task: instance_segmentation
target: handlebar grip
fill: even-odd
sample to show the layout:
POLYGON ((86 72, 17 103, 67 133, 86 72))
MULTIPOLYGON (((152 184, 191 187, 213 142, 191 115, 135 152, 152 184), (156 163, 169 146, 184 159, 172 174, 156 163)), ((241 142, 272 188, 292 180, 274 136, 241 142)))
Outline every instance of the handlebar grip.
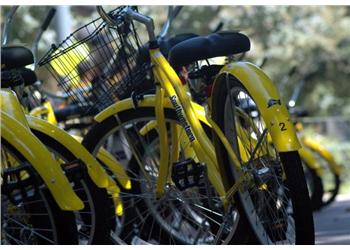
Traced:
POLYGON ((44 21, 41 27, 41 30, 44 31, 46 30, 53 18, 56 12, 56 9, 55 8, 51 8, 49 11, 49 12, 44 21))

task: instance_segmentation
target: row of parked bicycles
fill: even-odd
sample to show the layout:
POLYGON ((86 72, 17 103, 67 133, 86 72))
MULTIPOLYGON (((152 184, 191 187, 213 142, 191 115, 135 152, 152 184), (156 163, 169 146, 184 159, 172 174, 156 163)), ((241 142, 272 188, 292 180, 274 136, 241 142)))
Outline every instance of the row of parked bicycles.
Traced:
POLYGON ((320 209, 333 201, 339 190, 341 167, 326 148, 307 136, 298 139, 295 116, 301 114, 290 109, 291 115, 270 78, 260 68, 251 63, 239 60, 242 54, 250 50, 250 39, 242 33, 217 30, 206 36, 187 33, 168 37, 168 29, 182 7, 169 7, 168 18, 159 35, 155 35, 153 20, 139 12, 136 7, 121 6, 108 13, 98 5, 99 17, 74 32, 58 45, 53 45, 43 58, 37 61, 37 45, 55 13, 54 9, 50 10, 38 33, 32 50, 21 46, 7 46, 8 32, 17 7, 12 8, 5 23, 1 56, 1 244, 314 244, 313 210, 320 209), (30 64, 48 68, 65 93, 59 96, 46 92, 30 64), (327 172, 315 154, 327 162, 327 172), (54 101, 66 104, 55 109, 54 101), (226 60, 212 60, 219 57, 226 60))

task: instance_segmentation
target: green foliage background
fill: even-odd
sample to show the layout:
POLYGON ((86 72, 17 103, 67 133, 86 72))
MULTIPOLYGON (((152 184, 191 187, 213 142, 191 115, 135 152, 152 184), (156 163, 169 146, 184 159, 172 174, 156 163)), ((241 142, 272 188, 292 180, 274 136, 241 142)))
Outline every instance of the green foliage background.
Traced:
MULTIPOLYGON (((312 115, 341 115, 350 116, 350 6, 344 6, 193 6, 185 6, 176 19, 171 30, 171 34, 187 32, 206 34, 213 30, 221 20, 224 24, 223 30, 239 30, 250 37, 252 44, 252 49, 247 55, 246 60, 259 63, 264 56, 269 57, 264 69, 277 85, 281 86, 286 102, 298 81, 306 77, 307 81, 296 104, 307 107, 312 115), (295 64, 298 68, 297 73, 282 86, 288 72, 295 64)), ((10 42, 23 44, 31 46, 36 31, 48 10, 48 6, 24 6, 19 8, 13 26, 10 42)), ((87 22, 98 15, 93 6, 72 6, 73 25, 72 30, 87 22)), ((141 6, 140 11, 153 16, 158 31, 166 18, 167 6, 141 6)), ((55 32, 52 28, 45 35, 40 45, 41 54, 48 49, 55 38, 55 32)), ((2 8, 2 24, 4 15, 10 8, 6 6, 2 8)), ((42 77, 48 77, 44 72, 42 77)))

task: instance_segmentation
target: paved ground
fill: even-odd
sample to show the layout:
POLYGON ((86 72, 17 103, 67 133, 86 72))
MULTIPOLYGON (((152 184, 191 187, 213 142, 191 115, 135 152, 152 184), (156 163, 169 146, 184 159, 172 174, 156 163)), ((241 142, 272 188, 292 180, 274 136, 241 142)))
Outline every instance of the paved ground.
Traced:
POLYGON ((314 217, 316 232, 316 244, 337 244, 350 245, 350 195, 341 195, 334 203, 320 211, 315 213, 314 217))

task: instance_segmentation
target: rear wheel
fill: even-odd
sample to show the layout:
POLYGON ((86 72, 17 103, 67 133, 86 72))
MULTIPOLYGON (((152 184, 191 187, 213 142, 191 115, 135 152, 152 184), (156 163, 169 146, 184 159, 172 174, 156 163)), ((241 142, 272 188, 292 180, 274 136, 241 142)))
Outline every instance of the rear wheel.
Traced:
POLYGON ((27 245, 46 244, 78 244, 76 226, 73 212, 61 210, 58 206, 47 187, 35 170, 21 154, 13 147, 2 138, 1 147, 1 170, 2 174, 1 195, 1 244, 23 244, 27 245), (17 173, 21 177, 19 181, 17 173))
MULTIPOLYGON (((110 244, 109 232, 112 225, 112 221, 113 211, 112 207, 105 206, 111 201, 105 189, 98 188, 88 175, 87 171, 85 171, 77 178, 70 178, 73 189, 79 197, 84 203, 84 209, 80 211, 75 212, 75 218, 77 225, 79 240, 79 244, 110 244)), ((38 131, 33 130, 33 132, 44 145, 54 154, 56 158, 64 163, 69 163, 78 160, 64 145, 50 137, 38 131)))
POLYGON ((236 196, 240 218, 237 234, 234 235, 234 240, 241 244, 314 244, 314 234, 312 210, 302 166, 298 152, 276 152, 273 143, 269 142, 267 130, 255 102, 248 92, 239 81, 230 75, 214 86, 212 101, 212 117, 225 134, 240 160, 243 169, 238 170, 230 159, 224 147, 217 137, 215 137, 216 149, 220 166, 226 168, 230 182, 234 183, 243 174, 247 174, 250 179, 244 189, 237 191, 236 196))

